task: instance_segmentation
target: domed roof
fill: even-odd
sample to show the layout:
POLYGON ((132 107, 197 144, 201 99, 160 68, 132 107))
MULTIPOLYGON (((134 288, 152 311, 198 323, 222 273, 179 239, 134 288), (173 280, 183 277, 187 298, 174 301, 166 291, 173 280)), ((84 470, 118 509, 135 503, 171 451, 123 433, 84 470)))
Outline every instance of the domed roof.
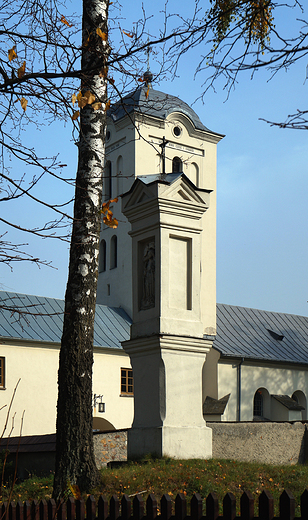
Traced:
POLYGON ((108 112, 108 116, 115 122, 132 112, 137 112, 161 119, 166 119, 169 114, 173 112, 179 112, 184 114, 191 120, 197 130, 209 131, 210 130, 203 125, 198 116, 190 106, 178 98, 174 96, 155 90, 151 88, 148 90, 147 86, 142 86, 135 91, 127 95, 123 99, 112 106, 108 112))

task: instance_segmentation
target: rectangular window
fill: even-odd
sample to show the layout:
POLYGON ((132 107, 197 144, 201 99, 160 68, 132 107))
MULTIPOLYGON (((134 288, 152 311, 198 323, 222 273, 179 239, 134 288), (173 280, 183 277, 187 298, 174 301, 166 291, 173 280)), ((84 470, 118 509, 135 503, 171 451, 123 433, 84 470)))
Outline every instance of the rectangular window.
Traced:
POLYGON ((131 368, 121 368, 121 395, 133 395, 133 372, 131 368))
POLYGON ((5 359, 4 357, 0 357, 0 388, 4 388, 5 386, 5 359))

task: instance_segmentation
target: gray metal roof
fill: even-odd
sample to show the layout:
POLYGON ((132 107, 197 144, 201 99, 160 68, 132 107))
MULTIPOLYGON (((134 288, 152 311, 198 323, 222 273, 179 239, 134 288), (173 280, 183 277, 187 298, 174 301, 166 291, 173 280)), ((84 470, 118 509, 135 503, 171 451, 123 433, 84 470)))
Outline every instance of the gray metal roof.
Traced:
MULTIPOLYGON (((43 297, 0 291, 0 312, 0 337, 60 343, 62 334, 64 301, 59 299, 43 297)), ((129 339, 130 328, 131 320, 123 309, 101 305, 97 305, 95 317, 94 345, 100 347, 116 348, 121 349, 121 341, 129 339)))
POLYGON ((210 130, 203 125, 198 116, 190 106, 178 98, 173 96, 150 88, 149 92, 147 87, 143 86, 123 98, 123 99, 112 106, 108 112, 108 116, 115 122, 121 119, 133 111, 162 119, 166 119, 169 114, 173 112, 179 112, 185 114, 191 120, 197 130, 209 131, 210 130), (148 98, 146 95, 148 90, 148 98))
POLYGON ((266 311, 222 304, 217 304, 217 335, 213 345, 221 353, 222 357, 236 357, 268 361, 278 361, 294 363, 308 364, 308 317, 282 313, 266 311))
MULTIPOLYGON (((221 358, 235 357, 256 360, 308 364, 308 317, 259 310, 229 305, 217 304, 217 335, 213 345, 221 354, 221 358)), ((0 337, 5 338, 20 339, 60 343, 62 331, 64 300, 0 291, 0 337)), ((95 346, 121 349, 121 342, 129 339, 131 320, 123 309, 98 304, 96 308, 94 342, 95 346)))

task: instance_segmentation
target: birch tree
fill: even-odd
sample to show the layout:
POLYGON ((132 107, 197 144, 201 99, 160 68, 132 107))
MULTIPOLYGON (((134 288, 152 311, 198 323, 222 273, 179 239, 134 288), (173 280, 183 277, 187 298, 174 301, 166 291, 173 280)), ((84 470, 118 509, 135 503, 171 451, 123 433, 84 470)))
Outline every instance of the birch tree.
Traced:
POLYGON ((85 104, 80 112, 80 136, 78 146, 78 164, 74 208, 74 219, 70 250, 69 274, 65 299, 65 309, 58 378, 59 389, 57 411, 56 466, 54 484, 54 495, 57 499, 63 493, 68 481, 78 485, 81 490, 91 489, 99 480, 94 458, 92 435, 92 376, 94 321, 96 297, 96 287, 100 229, 101 223, 102 182, 104 159, 104 141, 106 121, 107 86, 107 62, 110 50, 107 39, 108 0, 84 0, 83 7, 82 44, 82 56, 81 69, 86 72, 82 75, 81 94, 85 104))

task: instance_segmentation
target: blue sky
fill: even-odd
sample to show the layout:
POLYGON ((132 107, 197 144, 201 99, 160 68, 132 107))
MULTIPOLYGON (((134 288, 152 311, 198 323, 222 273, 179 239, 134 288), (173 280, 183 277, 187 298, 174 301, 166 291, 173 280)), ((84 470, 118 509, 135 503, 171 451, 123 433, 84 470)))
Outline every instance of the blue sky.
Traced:
MULTIPOLYGON (((264 70, 258 71, 252 80, 248 72, 239 76, 239 81, 227 100, 222 82, 218 83, 216 92, 209 91, 202 102, 196 100, 200 94, 206 71, 194 80, 194 70, 201 50, 196 49, 181 61, 177 79, 173 81, 167 80, 153 86, 158 89, 177 96, 192 105, 203 123, 209 128, 227 136, 218 144, 217 199, 217 302, 298 314, 307 315, 308 307, 308 276, 307 272, 308 242, 307 224, 308 160, 307 131, 284 130, 271 127, 259 118, 281 121, 298 108, 307 108, 306 61, 295 63, 288 71, 282 71, 269 81, 269 74, 264 70)), ((65 291, 68 261, 68 245, 54 240, 40 240, 29 237, 12 234, 10 239, 29 243, 28 252, 51 261, 54 268, 40 267, 23 263, 15 266, 12 273, 6 265, 0 265, 0 282, 3 290, 63 298, 65 291)), ((77 150, 71 139, 71 124, 58 123, 42 128, 36 140, 46 153, 59 153, 62 161, 69 165, 67 170, 72 177, 76 170, 77 150)), ((18 203, 4 209, 5 213, 16 221, 26 219, 36 222, 38 210, 27 203, 18 203)), ((56 200, 58 195, 48 183, 40 188, 50 192, 50 200, 56 200)), ((126 13, 123 7, 123 17, 130 16, 125 23, 127 30, 137 12, 126 13)), ((290 21, 287 15, 277 20, 284 26, 290 21)), ((147 0, 145 7, 151 9, 151 3, 147 0)))

